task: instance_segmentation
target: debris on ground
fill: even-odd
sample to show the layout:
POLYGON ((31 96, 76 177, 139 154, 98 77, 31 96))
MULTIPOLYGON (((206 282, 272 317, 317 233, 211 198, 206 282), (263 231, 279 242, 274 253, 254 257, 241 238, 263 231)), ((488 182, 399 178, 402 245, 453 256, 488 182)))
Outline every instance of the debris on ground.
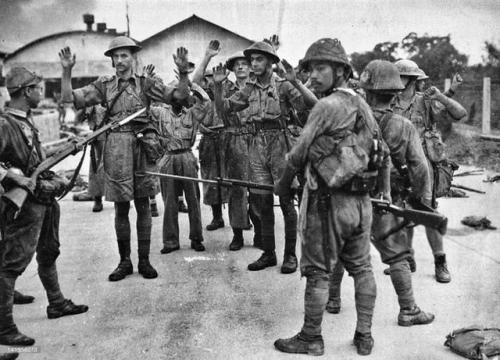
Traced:
POLYGON ((496 174, 492 176, 487 176, 487 178, 482 182, 487 182, 492 183, 497 181, 500 180, 500 174, 496 174))
POLYGON ((484 229, 496 230, 497 228, 491 225, 491 221, 486 217, 471 215, 473 216, 468 216, 464 217, 461 221, 462 224, 475 228, 477 230, 486 230, 484 229))

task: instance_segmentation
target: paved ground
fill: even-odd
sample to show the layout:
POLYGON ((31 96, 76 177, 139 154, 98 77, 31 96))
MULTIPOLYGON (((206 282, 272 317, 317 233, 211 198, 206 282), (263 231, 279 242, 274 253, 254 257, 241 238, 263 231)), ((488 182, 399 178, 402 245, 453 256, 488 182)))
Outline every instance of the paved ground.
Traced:
MULTIPOLYGON (((162 218, 153 218, 152 262, 160 273, 159 279, 147 280, 135 274, 118 283, 107 282, 107 276, 118 263, 117 247, 114 240, 112 203, 105 203, 104 212, 95 214, 90 211, 91 203, 72 202, 69 198, 61 201, 61 255, 58 264, 63 292, 75 302, 89 304, 90 310, 87 314, 48 321, 45 315, 46 299, 33 262, 18 282, 18 289, 37 297, 34 304, 15 307, 15 317, 21 331, 36 338, 39 354, 21 354, 21 359, 73 359, 305 359, 309 357, 281 354, 273 348, 275 338, 293 336, 301 327, 303 315, 303 294, 305 282, 299 274, 281 275, 278 266, 254 273, 246 270, 246 265, 260 256, 260 251, 249 246, 252 232, 244 232, 247 246, 239 252, 227 251, 231 236, 230 227, 205 234, 207 252, 196 253, 190 249, 187 237, 187 215, 181 214, 181 250, 168 255, 160 255, 162 218)), ((440 210, 449 216, 449 230, 445 245, 453 278, 451 284, 438 284, 433 277, 433 259, 422 228, 416 230, 415 246, 418 268, 414 278, 415 293, 420 307, 437 315, 432 325, 408 328, 397 327, 397 301, 389 278, 381 274, 384 266, 374 248, 372 253, 378 292, 373 330, 375 345, 371 359, 460 359, 442 345, 446 335, 454 329, 474 324, 499 326, 500 312, 499 294, 500 288, 500 239, 498 231, 475 231, 460 224, 460 219, 469 214, 486 214, 496 225, 500 225, 500 184, 483 184, 483 176, 472 176, 467 178, 457 178, 457 182, 486 190, 488 195, 471 194, 469 199, 444 199, 440 201, 440 210)), ((325 341, 325 358, 359 359, 351 343, 355 318, 352 279, 346 278, 343 284, 343 308, 339 315, 325 314, 323 330, 325 341)), ((277 222, 278 254, 281 261, 283 245, 283 223, 277 207, 277 222)), ((202 206, 204 224, 210 221, 209 208, 202 206)), ((132 244, 134 265, 137 258, 135 236, 132 244)), ((135 223, 135 214, 132 210, 132 227, 135 223)))

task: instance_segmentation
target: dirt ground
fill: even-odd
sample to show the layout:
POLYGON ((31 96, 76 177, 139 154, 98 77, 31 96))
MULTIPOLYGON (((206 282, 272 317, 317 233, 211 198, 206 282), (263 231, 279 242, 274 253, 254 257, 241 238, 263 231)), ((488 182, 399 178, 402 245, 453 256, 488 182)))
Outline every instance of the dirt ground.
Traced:
MULTIPOLYGON (((292 336, 300 330, 303 318, 303 298, 305 281, 299 274, 281 275, 277 266, 258 272, 247 272, 246 265, 260 256, 260 251, 250 246, 252 231, 244 232, 246 245, 240 252, 227 251, 232 235, 229 226, 214 232, 205 232, 206 252, 197 253, 189 248, 187 215, 180 214, 181 250, 167 255, 160 255, 162 218, 153 218, 152 260, 160 275, 156 280, 145 280, 136 273, 117 283, 108 282, 107 277, 119 261, 113 226, 114 211, 111 203, 105 203, 103 212, 95 214, 90 211, 92 204, 88 202, 73 202, 69 197, 61 201, 61 256, 57 261, 63 293, 75 302, 88 304, 91 308, 87 314, 50 320, 45 315, 47 301, 33 262, 17 283, 18 289, 37 298, 33 304, 15 307, 15 319, 21 331, 36 338, 37 353, 22 353, 20 359, 48 360, 143 359, 308 359, 308 356, 283 354, 274 349, 273 343, 276 338, 292 336)), ((439 210, 449 217, 449 230, 444 241, 453 282, 439 285, 434 279, 433 257, 422 228, 417 228, 414 242, 418 269, 413 278, 416 300, 421 308, 436 314, 436 320, 431 325, 402 328, 397 325, 398 303, 389 278, 381 273, 385 267, 376 251, 372 247, 372 258, 378 291, 373 327, 375 346, 370 359, 460 359, 443 346, 446 335, 455 329, 470 325, 499 326, 500 312, 500 239, 498 230, 476 231, 459 223, 465 215, 486 215, 496 226, 500 225, 500 184, 482 183, 483 176, 460 177, 460 184, 486 190, 486 195, 472 194, 466 199, 441 199, 439 210)), ((352 279, 346 276, 343 283, 343 307, 339 315, 325 314, 323 325, 326 359, 360 359, 351 343, 355 325, 355 311, 352 279)), ((276 207, 277 255, 281 263, 283 247, 283 224, 281 215, 276 207)), ((210 222, 209 207, 202 206, 203 224, 210 222)), ((132 252, 134 267, 137 262, 136 241, 133 233, 132 252)), ((132 209, 131 223, 134 230, 135 213, 132 209)), ((158 196, 161 216, 163 212, 162 202, 158 196)), ((227 208, 223 214, 227 223, 227 208)), ((0 345, 0 352, 8 350, 0 345)))

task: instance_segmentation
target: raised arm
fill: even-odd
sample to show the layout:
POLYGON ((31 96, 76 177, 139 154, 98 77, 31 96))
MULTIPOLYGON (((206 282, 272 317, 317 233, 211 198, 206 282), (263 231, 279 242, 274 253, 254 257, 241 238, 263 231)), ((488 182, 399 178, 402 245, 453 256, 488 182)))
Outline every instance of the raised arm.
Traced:
POLYGON ((62 69, 61 88, 61 99, 63 103, 73 103, 73 91, 71 81, 72 69, 75 64, 76 60, 76 54, 72 54, 70 47, 66 47, 61 49, 59 53, 59 57, 61 62, 62 69))
POLYGON ((299 91, 303 98, 305 106, 311 109, 319 101, 312 91, 307 88, 296 76, 294 68, 284 59, 282 59, 281 62, 284 71, 283 76, 287 80, 299 91))
POLYGON ((194 72, 192 82, 202 86, 202 81, 204 77, 205 72, 209 63, 214 56, 218 55, 221 49, 220 44, 218 40, 211 40, 205 52, 205 54, 202 60, 194 72))
POLYGON ((467 111, 465 109, 461 104, 454 100, 448 97, 442 93, 436 87, 432 86, 424 92, 424 96, 429 99, 437 101, 443 105, 444 105, 449 114, 456 120, 460 120, 467 115, 467 111))

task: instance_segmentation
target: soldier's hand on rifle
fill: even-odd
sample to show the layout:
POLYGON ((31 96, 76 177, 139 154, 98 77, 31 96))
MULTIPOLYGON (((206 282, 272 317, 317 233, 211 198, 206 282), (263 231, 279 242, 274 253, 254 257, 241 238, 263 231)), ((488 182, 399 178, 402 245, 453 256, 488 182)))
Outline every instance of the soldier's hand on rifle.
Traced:
POLYGON ((185 47, 180 47, 176 49, 176 54, 173 55, 174 63, 175 63, 180 74, 187 74, 193 71, 194 69, 192 65, 188 60, 188 51, 185 47))
POLYGON ((263 40, 273 46, 276 51, 279 49, 280 45, 279 39, 278 35, 274 34, 268 39, 265 39, 263 40))
POLYGON ((297 82, 297 79, 295 71, 291 64, 290 64, 284 59, 282 59, 281 62, 285 71, 283 75, 285 79, 292 83, 292 84, 297 82))
POLYGON ((76 59, 76 55, 71 53, 71 51, 70 47, 66 47, 62 49, 61 49, 59 53, 59 56, 61 64, 64 69, 70 69, 75 65, 76 59))
POLYGON ((13 170, 15 169, 10 168, 7 173, 6 177, 8 178, 19 186, 25 189, 31 193, 35 192, 36 185, 36 181, 28 177, 26 177, 19 171, 20 172, 13 170))
POLYGON ((228 72, 225 66, 221 63, 220 64, 213 68, 213 77, 214 83, 216 83, 220 84, 221 83, 227 78, 229 73, 228 72))
POLYGON ((211 40, 206 50, 205 55, 208 58, 212 58, 219 54, 219 53, 221 49, 220 42, 217 40, 211 40))
POLYGON ((76 155, 76 154, 84 149, 85 145, 83 142, 84 138, 82 137, 75 136, 75 137, 71 139, 71 143, 73 144, 74 148, 72 155, 76 155))
POLYGON ((155 71, 155 66, 151 64, 146 65, 148 66, 143 67, 143 74, 144 76, 149 78, 153 78, 156 76, 155 71))

